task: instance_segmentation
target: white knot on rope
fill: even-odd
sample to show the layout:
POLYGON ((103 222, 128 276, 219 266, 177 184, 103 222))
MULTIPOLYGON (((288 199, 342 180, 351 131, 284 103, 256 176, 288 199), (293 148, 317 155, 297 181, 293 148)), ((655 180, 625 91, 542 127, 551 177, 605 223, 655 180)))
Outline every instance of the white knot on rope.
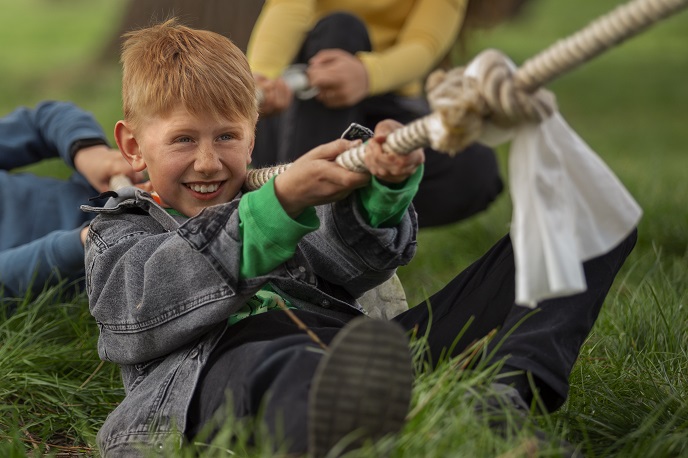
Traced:
POLYGON ((467 72, 467 68, 462 67, 453 69, 448 72, 441 70, 433 72, 427 79, 426 90, 432 110, 440 116, 429 121, 429 137, 431 146, 436 150, 454 154, 462 150, 479 138, 485 121, 491 122, 501 127, 509 127, 526 122, 540 122, 556 111, 555 97, 551 92, 543 89, 530 93, 520 88, 513 79, 515 67, 503 54, 495 50, 487 50, 476 57, 469 67, 473 71, 467 72))

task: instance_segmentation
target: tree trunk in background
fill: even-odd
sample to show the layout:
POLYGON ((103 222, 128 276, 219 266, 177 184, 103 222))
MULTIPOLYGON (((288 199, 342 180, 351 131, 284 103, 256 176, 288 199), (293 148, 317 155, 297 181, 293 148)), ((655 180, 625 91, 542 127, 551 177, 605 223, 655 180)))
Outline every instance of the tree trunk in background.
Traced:
POLYGON ((221 34, 231 39, 241 50, 245 52, 252 29, 263 5, 264 0, 130 0, 125 8, 120 24, 115 34, 107 44, 102 54, 102 59, 108 61, 119 59, 122 34, 160 22, 172 17, 177 17, 181 23, 190 27, 210 30, 221 34))

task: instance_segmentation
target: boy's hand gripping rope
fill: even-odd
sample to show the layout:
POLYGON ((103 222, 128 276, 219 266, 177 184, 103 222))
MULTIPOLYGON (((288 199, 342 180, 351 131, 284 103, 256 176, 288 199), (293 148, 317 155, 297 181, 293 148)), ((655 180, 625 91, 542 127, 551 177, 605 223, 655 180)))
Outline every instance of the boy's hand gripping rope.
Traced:
MULTIPOLYGON (((436 150, 454 155, 479 138, 485 121, 504 127, 526 122, 540 122, 556 111, 555 97, 541 86, 592 59, 606 50, 645 30, 655 23, 687 7, 688 0, 634 0, 609 12, 570 37, 559 41, 525 62, 519 69, 512 69, 507 59, 498 51, 490 50, 482 53, 477 78, 464 77, 464 68, 457 68, 448 72, 438 71, 430 75, 427 82, 428 99, 434 112, 394 131, 387 138, 382 149, 397 154, 407 154, 418 148, 429 146, 436 150)), ((278 166, 249 170, 244 187, 249 191, 257 189, 271 178, 287 169, 290 163, 278 166)), ((365 171, 365 145, 360 145, 342 153, 336 158, 337 163, 352 171, 365 171)))

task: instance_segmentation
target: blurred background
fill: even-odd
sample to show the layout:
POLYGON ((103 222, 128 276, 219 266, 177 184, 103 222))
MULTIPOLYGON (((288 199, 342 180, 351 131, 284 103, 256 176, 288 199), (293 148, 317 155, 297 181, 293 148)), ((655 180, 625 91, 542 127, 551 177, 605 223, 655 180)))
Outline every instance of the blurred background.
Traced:
MULTIPOLYGON (((635 256, 650 252, 686 262, 688 247, 688 156, 686 152, 688 137, 688 11, 666 20, 553 82, 549 87, 556 93, 562 114, 570 124, 614 170, 645 210, 639 246, 647 248, 635 256)), ((95 114, 112 140, 112 128, 121 115, 118 56, 120 35, 127 30, 144 26, 174 15, 190 26, 208 28, 227 35, 243 48, 262 1, 258 0, 120 0, 0 0, 2 23, 0 30, 0 116, 20 105, 32 106, 44 99, 70 100, 95 114)), ((462 65, 485 48, 499 48, 518 64, 622 3, 616 0, 510 0, 472 1, 473 19, 463 31, 447 61, 450 66, 462 65)), ((418 284, 431 293, 457 270, 457 264, 467 264, 508 229, 511 203, 506 192, 495 206, 472 220, 448 227, 425 230, 421 235, 421 253, 407 273, 401 272, 402 280, 418 284)), ((69 172, 58 161, 31 170, 64 177, 69 172)), ((424 297, 424 291, 409 291, 411 302, 424 297)), ((505 174, 507 147, 499 151, 505 174)))

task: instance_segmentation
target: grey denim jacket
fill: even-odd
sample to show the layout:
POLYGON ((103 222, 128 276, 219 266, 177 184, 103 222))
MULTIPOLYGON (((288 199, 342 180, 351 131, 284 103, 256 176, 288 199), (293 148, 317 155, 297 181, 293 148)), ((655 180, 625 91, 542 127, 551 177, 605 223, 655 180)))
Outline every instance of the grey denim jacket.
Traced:
POLYGON ((136 456, 156 450, 164 454, 167 446, 177 447, 183 440, 187 410, 202 367, 227 326, 227 318, 236 311, 269 280, 291 302, 299 307, 332 316, 353 315, 364 313, 356 298, 392 276, 398 266, 407 264, 415 254, 417 224, 414 210, 410 208, 400 224, 392 228, 372 228, 365 223, 354 194, 343 201, 316 208, 321 227, 302 239, 293 258, 264 276, 241 280, 239 276, 241 245, 238 205, 240 196, 228 203, 207 208, 194 218, 172 217, 144 191, 129 186, 114 193, 103 208, 83 206, 84 211, 100 213, 91 224, 86 244, 86 283, 90 310, 99 328, 98 352, 101 359, 119 364, 127 396, 108 417, 96 438, 103 456, 136 456))

